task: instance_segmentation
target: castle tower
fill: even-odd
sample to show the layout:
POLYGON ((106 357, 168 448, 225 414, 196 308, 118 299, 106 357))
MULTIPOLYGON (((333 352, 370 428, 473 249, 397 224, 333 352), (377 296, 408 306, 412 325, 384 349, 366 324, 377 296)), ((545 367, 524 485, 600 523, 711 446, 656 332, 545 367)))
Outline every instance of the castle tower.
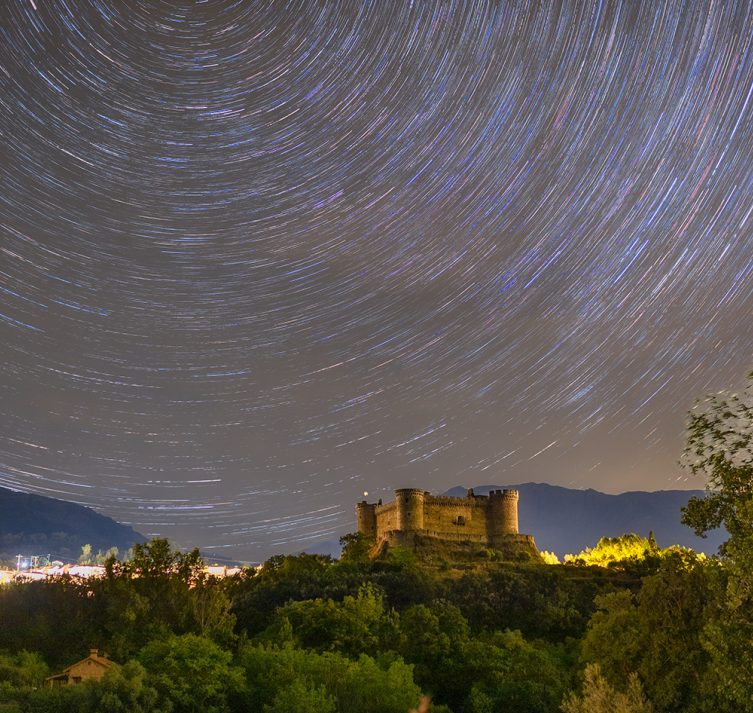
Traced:
POLYGON ((356 504, 357 528, 359 533, 369 536, 374 536, 376 533, 376 504, 369 503, 364 500, 356 504))
POLYGON ((487 525, 487 529, 490 541, 494 543, 506 535, 518 534, 518 503, 519 495, 518 490, 494 490, 489 493, 487 525))
POLYGON ((425 491, 418 489, 399 489, 395 491, 397 529, 403 531, 420 530, 424 529, 424 513, 425 491))

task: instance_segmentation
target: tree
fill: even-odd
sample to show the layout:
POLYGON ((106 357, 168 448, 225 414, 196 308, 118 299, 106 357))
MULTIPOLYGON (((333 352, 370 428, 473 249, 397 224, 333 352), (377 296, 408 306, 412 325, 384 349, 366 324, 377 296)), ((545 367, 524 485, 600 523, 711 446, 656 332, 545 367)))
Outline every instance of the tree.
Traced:
POLYGON ((565 562, 584 565, 594 565, 631 571, 655 568, 662 554, 651 531, 648 538, 644 538, 634 533, 628 533, 618 537, 601 537, 594 548, 587 548, 577 555, 566 555, 565 562))
POLYGON ((52 666, 66 665, 83 656, 89 647, 97 643, 98 632, 92 616, 93 604, 86 585, 77 582, 68 577, 61 577, 53 580, 6 584, 0 587, 0 648, 15 652, 25 649, 37 652, 52 666))
POLYGON ((683 463, 695 475, 705 475, 707 492, 704 498, 692 498, 683 510, 683 522, 694 529, 697 535, 705 536, 707 532, 723 525, 731 537, 721 548, 722 555, 735 556, 737 546, 747 547, 753 532, 753 372, 743 393, 723 393, 707 396, 703 402, 698 402, 688 416, 686 447, 683 456, 683 463))
POLYGON ((105 565, 109 559, 117 559, 119 552, 118 547, 114 546, 109 548, 103 553, 100 549, 94 559, 94 563, 98 565, 105 565))
POLYGON ((528 638, 545 638, 551 640, 563 640, 569 636, 580 637, 593 610, 593 600, 599 588, 610 586, 610 579, 619 586, 624 586, 624 581, 606 576, 574 578, 566 575, 564 568, 532 565, 518 569, 504 567, 484 573, 467 574, 459 579, 449 579, 445 582, 446 598, 458 607, 469 622, 472 630, 487 629, 497 630, 518 629, 528 638))
POLYGON ((732 710, 747 713, 753 712, 753 682, 749 674, 753 667, 753 374, 749 374, 743 393, 725 393, 709 396, 689 413, 686 448, 682 459, 693 474, 706 476, 707 492, 705 498, 692 498, 683 512, 683 522, 703 536, 710 530, 723 525, 730 537, 720 548, 725 576, 719 578, 719 606, 704 628, 704 645, 711 656, 718 696, 732 710))
POLYGON ((518 713, 548 713, 555 710, 567 687, 569 676, 555 647, 527 642, 518 631, 494 632, 483 640, 471 639, 449 658, 441 674, 441 689, 437 689, 437 698, 455 710, 467 710, 477 713, 484 711, 514 711, 518 713))
MULTIPOLYGON (((0 653, 0 702, 20 699, 26 696, 31 691, 44 685, 44 679, 50 674, 47 666, 39 654, 26 651, 21 651, 15 656, 0 653)), ((0 710, 4 710, 1 703, 0 710)))
POLYGON ((144 579, 163 581, 171 575, 186 583, 192 583, 203 577, 204 565, 198 547, 185 554, 172 548, 168 540, 164 538, 156 538, 147 543, 138 543, 134 545, 131 558, 120 563, 114 558, 108 561, 108 566, 113 572, 126 574, 144 579))
POLYGON ((279 609, 277 619, 286 621, 291 626, 295 638, 303 647, 324 651, 335 651, 355 657, 364 651, 380 650, 380 643, 394 633, 394 623, 390 613, 385 608, 382 596, 371 583, 365 583, 355 597, 348 595, 341 601, 317 599, 292 602, 279 609))
POLYGON ((333 561, 329 556, 304 554, 296 556, 274 556, 265 562, 259 571, 252 571, 231 584, 232 590, 233 612, 240 628, 253 635, 263 631, 274 620, 276 609, 290 602, 317 598, 336 594, 332 591, 333 561))
POLYGON ((618 685, 629 679, 632 672, 640 676, 652 701, 662 710, 680 713, 715 711, 720 708, 711 691, 715 675, 710 666, 710 657, 704 646, 704 627, 716 605, 715 584, 718 567, 702 558, 693 558, 684 550, 665 556, 657 573, 644 579, 638 594, 622 591, 597 597, 598 610, 592 617, 582 644, 582 652, 586 661, 599 663, 602 674, 610 684, 618 685))
POLYGON ((162 708, 158 706, 158 692, 146 682, 147 674, 143 667, 136 661, 130 661, 124 665, 111 667, 100 682, 91 682, 88 686, 89 698, 89 706, 86 710, 92 713, 157 713, 169 710, 169 706, 162 708))
POLYGON ((336 709, 336 704, 334 699, 323 686, 307 686, 302 680, 295 680, 291 685, 280 689, 271 704, 264 705, 264 713, 334 713, 336 709))
POLYGON ((230 613, 230 602, 221 582, 206 575, 203 562, 197 549, 185 554, 173 549, 166 539, 156 539, 148 543, 134 545, 132 559, 121 562, 112 557, 107 561, 105 578, 92 581, 90 585, 96 607, 98 628, 113 655, 122 660, 130 658, 150 640, 169 634, 193 633, 208 636, 222 644, 230 644, 233 639, 234 616, 230 613))
POLYGON ((360 532, 346 534, 339 539, 342 550, 341 559, 344 562, 363 563, 369 561, 369 551, 374 546, 375 538, 360 532))
POLYGON ((81 553, 78 559, 78 564, 83 565, 92 565, 94 561, 91 544, 84 544, 81 549, 81 553))
POLYGON ((139 662, 148 670, 147 682, 157 690, 162 703, 169 702, 173 704, 175 713, 222 713, 229 710, 228 698, 245 687, 242 670, 232 665, 232 655, 207 638, 192 634, 181 635, 150 641, 139 653, 139 662))
POLYGON ((393 647, 401 653, 406 661, 414 665, 416 682, 425 690, 433 694, 443 693, 444 672, 461 653, 469 640, 469 626, 457 607, 445 602, 439 602, 429 606, 421 604, 414 605, 401 612, 399 619, 400 636, 395 638, 393 647))
POLYGON ((201 577, 203 578, 190 588, 190 599, 192 606, 196 632, 203 636, 207 636, 218 643, 229 646, 234 642, 235 638, 234 632, 235 618, 231 611, 232 603, 221 581, 213 577, 201 577))
POLYGON ((634 674, 629 675, 626 691, 622 692, 613 688, 603 676, 597 664, 591 664, 585 668, 583 691, 581 696, 571 695, 562 703, 561 710, 565 713, 653 713, 654 709, 650 702, 644 697, 638 677, 634 674))
POLYGON ((263 711, 265 705, 272 705, 283 690, 294 685, 297 680, 307 689, 316 689, 321 685, 336 702, 336 711, 366 713, 405 713, 416 706, 420 697, 420 690, 413 680, 412 668, 398 658, 378 661, 364 654, 353 660, 334 652, 319 653, 290 647, 245 646, 241 651, 239 659, 246 672, 248 683, 247 703, 251 711, 263 711))

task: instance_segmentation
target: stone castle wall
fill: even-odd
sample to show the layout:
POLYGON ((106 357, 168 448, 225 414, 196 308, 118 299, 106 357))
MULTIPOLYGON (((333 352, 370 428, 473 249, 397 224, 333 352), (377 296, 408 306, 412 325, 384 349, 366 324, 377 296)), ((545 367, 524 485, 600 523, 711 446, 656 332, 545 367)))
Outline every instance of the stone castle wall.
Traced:
POLYGON ((376 523, 375 534, 378 542, 385 538, 387 532, 398 530, 397 521, 397 508, 394 501, 385 505, 377 506, 376 511, 376 523))
POLYGON ((413 489, 395 490, 395 500, 386 504, 361 502, 356 505, 359 532, 375 537, 376 542, 395 541, 415 534, 453 541, 467 541, 493 546, 509 536, 518 534, 518 521, 517 512, 518 492, 513 490, 493 490, 488 496, 476 495, 470 490, 465 498, 434 496, 424 491, 413 489))
POLYGON ((440 534, 434 536, 454 539, 458 537, 465 540, 480 542, 486 542, 488 538, 487 515, 487 502, 476 498, 430 498, 426 503, 424 519, 424 529, 440 534))

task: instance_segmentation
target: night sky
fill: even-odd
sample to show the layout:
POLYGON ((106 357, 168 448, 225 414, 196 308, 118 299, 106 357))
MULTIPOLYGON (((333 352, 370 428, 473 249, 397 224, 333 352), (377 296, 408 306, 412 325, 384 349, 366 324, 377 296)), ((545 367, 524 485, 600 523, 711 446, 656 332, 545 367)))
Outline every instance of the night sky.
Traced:
POLYGON ((86 504, 135 528, 228 557, 257 559, 354 530, 354 501, 389 497, 393 488, 542 482, 612 491, 703 487, 679 467, 685 414, 698 395, 742 383, 753 353, 753 6, 746 2, 393 3, 380 1, 311 3, 145 0, 3 0, 0 20, 0 485, 86 504))

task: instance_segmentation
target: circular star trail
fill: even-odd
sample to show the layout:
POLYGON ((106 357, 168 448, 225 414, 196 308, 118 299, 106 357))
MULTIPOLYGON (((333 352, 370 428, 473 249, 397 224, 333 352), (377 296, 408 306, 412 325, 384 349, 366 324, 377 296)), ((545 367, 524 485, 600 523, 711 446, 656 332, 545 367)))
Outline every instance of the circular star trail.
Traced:
POLYGON ((679 469, 684 413, 702 392, 735 384, 750 366, 753 226, 753 10, 747 2, 337 3, 8 0, 0 11, 0 179, 0 485, 85 503, 141 530, 219 554, 252 559, 297 548, 354 529, 353 503, 365 491, 387 498, 392 488, 515 483, 533 480, 612 491, 700 486, 679 469))

